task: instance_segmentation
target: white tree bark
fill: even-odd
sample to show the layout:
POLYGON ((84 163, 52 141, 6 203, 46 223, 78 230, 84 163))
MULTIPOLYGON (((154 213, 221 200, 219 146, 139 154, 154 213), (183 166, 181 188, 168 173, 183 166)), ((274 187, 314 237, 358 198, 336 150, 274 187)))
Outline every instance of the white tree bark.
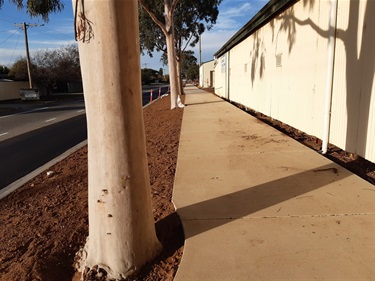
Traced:
POLYGON ((166 38, 167 45, 168 67, 169 71, 170 89, 170 93, 171 109, 172 109, 176 108, 177 104, 177 97, 179 96, 180 90, 178 80, 177 68, 176 64, 175 55, 175 48, 173 42, 173 36, 171 35, 167 35, 166 38))
POLYGON ((178 71, 176 61, 176 53, 174 41, 175 41, 174 34, 174 11, 179 0, 164 0, 164 16, 165 22, 164 24, 158 20, 154 13, 149 8, 143 0, 138 0, 143 8, 150 16, 156 24, 160 27, 166 38, 167 52, 169 74, 170 86, 170 90, 171 110, 177 107, 184 107, 180 100, 181 90, 179 79, 178 71))
POLYGON ((75 11, 77 36, 79 40, 79 48, 85 99, 88 133, 89 206, 89 237, 82 253, 81 266, 91 268, 96 265, 106 270, 111 278, 120 279, 132 274, 159 252, 161 246, 156 237, 155 229, 151 206, 151 201, 141 100, 140 59, 137 0, 72 0, 75 11))
POLYGON ((172 6, 165 1, 165 6, 164 4, 165 12, 164 16, 165 18, 165 32, 167 49, 168 67, 169 71, 170 89, 170 93, 171 109, 176 108, 177 104, 177 98, 180 94, 180 90, 178 82, 178 75, 176 61, 176 54, 174 40, 174 31, 173 16, 174 12, 172 6))

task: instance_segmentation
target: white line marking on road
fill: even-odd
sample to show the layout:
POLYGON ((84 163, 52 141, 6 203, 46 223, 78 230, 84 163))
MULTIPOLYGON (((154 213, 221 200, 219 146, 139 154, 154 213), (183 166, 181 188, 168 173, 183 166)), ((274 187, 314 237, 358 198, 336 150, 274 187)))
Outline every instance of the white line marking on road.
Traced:
POLYGON ((85 111, 83 108, 82 110, 78 110, 77 113, 80 113, 85 111))
POLYGON ((3 116, 0 117, 0 119, 6 118, 18 115, 30 113, 32 112, 44 110, 50 108, 48 107, 42 107, 44 108, 39 108, 23 112, 21 112, 14 114, 3 116))
POLYGON ((49 122, 56 120, 56 118, 52 118, 50 119, 49 119, 45 121, 46 123, 49 122))
POLYGON ((4 132, 6 133, 0 133, 0 137, 8 134, 8 132, 4 132))
POLYGON ((39 111, 47 109, 49 109, 49 107, 42 107, 44 108, 39 108, 23 112, 19 113, 20 114, 24 114, 32 112, 39 111))

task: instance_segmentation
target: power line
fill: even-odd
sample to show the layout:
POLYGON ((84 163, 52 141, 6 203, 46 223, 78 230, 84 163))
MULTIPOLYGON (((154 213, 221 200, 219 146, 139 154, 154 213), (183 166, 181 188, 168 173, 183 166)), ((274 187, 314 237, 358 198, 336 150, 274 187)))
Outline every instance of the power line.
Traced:
MULTIPOLYGON (((33 87, 31 73, 31 65, 29 51, 28 41, 27 32, 27 28, 30 27, 35 27, 38 25, 36 24, 27 24, 24 22, 21 24, 15 24, 15 26, 17 26, 23 29, 24 33, 26 50, 26 58, 28 71, 29 83, 30 89, 34 88, 33 87)), ((42 26, 41 24, 40 26, 42 26)))
POLYGON ((10 65, 10 63, 13 58, 15 52, 18 46, 18 44, 21 33, 19 33, 19 36, 18 36, 16 44, 14 50, 13 48, 13 52, 9 60, 8 65, 10 65))
POLYGON ((56 35, 49 32, 45 32, 41 31, 40 33, 45 34, 43 35, 49 36, 56 39, 61 40, 70 40, 74 41, 74 36, 72 35, 71 37, 67 35, 56 35))
POLYGON ((4 43, 8 40, 22 28, 19 28, 6 39, 1 42, 0 41, 0 45, 4 43))
POLYGON ((52 34, 48 32, 43 32, 44 34, 49 35, 53 37, 57 37, 55 36, 61 37, 62 40, 62 37, 67 37, 63 39, 69 38, 73 38, 74 41, 73 28, 73 22, 72 25, 72 34, 70 35, 67 34, 62 32, 57 32, 56 30, 52 29, 47 26, 45 26, 46 30, 55 33, 53 34, 52 34))
MULTIPOLYGON (((60 40, 72 40, 73 42, 74 38, 73 31, 72 32, 72 35, 52 29, 46 25, 42 24, 46 29, 47 31, 44 32, 42 31, 39 32, 41 33, 52 38, 54 38, 60 40)), ((1 18, 0 16, 0 21, 4 21, 4 22, 13 24, 15 20, 18 21, 24 21, 19 17, 15 17, 11 15, 3 14, 5 13, 0 12, 1 18)), ((6 30, 2 31, 1 29, 0 33, 4 32, 8 31, 6 30)), ((73 22, 72 24, 72 30, 73 30, 73 22)))

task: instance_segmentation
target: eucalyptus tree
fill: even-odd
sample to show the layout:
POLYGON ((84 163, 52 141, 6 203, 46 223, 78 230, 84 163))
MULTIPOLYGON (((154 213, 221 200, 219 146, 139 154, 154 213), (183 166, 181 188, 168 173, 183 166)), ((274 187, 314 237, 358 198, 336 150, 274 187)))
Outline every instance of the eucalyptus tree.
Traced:
MULTIPOLYGON (((17 81, 26 81, 29 79, 28 74, 27 64, 26 57, 19 57, 13 64, 10 69, 8 76, 17 81)), ((32 74, 35 73, 35 68, 36 68, 34 64, 31 64, 30 67, 32 70, 32 74)))
POLYGON ((190 50, 183 52, 182 57, 181 68, 181 72, 182 76, 186 79, 197 79, 199 74, 199 67, 197 63, 197 59, 194 55, 194 52, 190 50))
MULTIPOLYGON (((177 3, 178 5, 179 0, 156 0, 158 1, 150 0, 139 0, 139 2, 142 7, 147 13, 151 18, 156 25, 160 28, 165 37, 166 47, 167 52, 168 56, 168 63, 170 82, 170 89, 171 109, 177 108, 177 99, 180 94, 179 85, 177 79, 178 79, 177 66, 175 62, 176 53, 174 43, 174 15, 176 8, 177 3)), ((156 40, 160 40, 158 37, 156 40)))
POLYGON ((3 65, 0 65, 0 74, 4 74, 2 75, 7 74, 8 74, 10 70, 7 66, 3 65))
MULTIPOLYGON (((89 236, 85 246, 80 253, 81 259, 81 271, 96 266, 108 272, 108 278, 123 279, 135 272, 143 265, 157 255, 161 248, 156 236, 152 211, 141 100, 140 50, 137 0, 72 0, 73 4, 75 34, 78 42, 85 99, 88 132, 89 210, 89 236)), ((63 8, 62 0, 25 0, 28 13, 33 16, 40 15, 47 21, 49 13, 59 11, 63 8)), ((22 0, 10 0, 20 7, 24 6, 22 0)), ((5 0, 0 0, 1 5, 5 0)))
POLYGON ((89 200, 89 236, 85 248, 82 252, 82 267, 92 268, 97 265, 105 269, 112 278, 121 279, 135 272, 145 263, 155 257, 161 247, 156 235, 151 206, 151 198, 142 111, 139 33, 137 6, 137 0, 120 1, 116 0, 96 1, 73 0, 76 33, 79 46, 83 83, 84 87, 88 130, 89 200))
MULTIPOLYGON (((26 5, 26 10, 28 14, 32 17, 36 17, 41 16, 44 21, 48 22, 50 14, 62 11, 64 8, 63 0, 7 0, 10 2, 16 5, 18 9, 23 9, 26 5)), ((5 0, 0 0, 0 9, 3 4, 4 4, 5 0)))
MULTIPOLYGON (((180 64, 180 72, 181 78, 183 78, 188 79, 186 78, 194 79, 196 78, 194 74, 193 77, 188 77, 188 73, 192 74, 196 72, 196 68, 199 74, 199 67, 197 63, 197 59, 194 55, 194 51, 190 50, 182 50, 180 54, 180 64)), ((164 52, 161 57, 161 60, 163 64, 167 64, 167 56, 164 52)))
POLYGON ((210 29, 216 22, 219 12, 218 7, 223 0, 139 0, 142 9, 139 10, 140 20, 140 34, 142 51, 152 55, 152 51, 161 51, 167 54, 169 71, 171 84, 171 108, 176 108, 176 99, 181 93, 180 79, 182 54, 188 46, 195 46, 199 39, 199 37, 206 29, 210 29))

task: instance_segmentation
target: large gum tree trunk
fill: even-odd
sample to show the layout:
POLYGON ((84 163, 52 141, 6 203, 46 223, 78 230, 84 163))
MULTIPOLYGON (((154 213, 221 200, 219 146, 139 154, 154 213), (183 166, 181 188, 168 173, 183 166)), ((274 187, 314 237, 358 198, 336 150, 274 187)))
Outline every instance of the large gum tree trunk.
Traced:
POLYGON ((76 28, 79 39, 79 49, 84 89, 87 119, 88 135, 89 204, 89 235, 85 248, 82 252, 81 266, 92 268, 95 264, 106 270, 111 278, 120 279, 130 275, 155 256, 161 248, 156 236, 151 206, 151 201, 141 100, 140 57, 137 0, 84 0, 84 11, 81 0, 73 1, 73 7, 77 7, 76 16, 76 28))
POLYGON ((152 5, 152 3, 147 3, 149 1, 139 0, 140 4, 146 11, 157 25, 161 28, 166 38, 167 52, 168 67, 169 71, 170 85, 170 90, 171 110, 177 107, 185 107, 181 102, 180 95, 181 95, 178 71, 176 63, 176 51, 174 41, 174 11, 179 0, 163 0, 164 4, 164 14, 165 24, 159 21, 148 5, 152 5))
POLYGON ((168 64, 170 84, 170 91, 171 109, 176 108, 177 104, 177 98, 180 94, 178 82, 178 76, 176 62, 176 53, 174 43, 174 36, 173 15, 174 11, 173 10, 171 1, 164 0, 165 16, 165 31, 164 31, 166 39, 167 51, 168 64))
POLYGON ((167 47, 168 67, 169 71, 170 87, 170 91, 171 109, 172 109, 176 108, 177 104, 177 98, 179 94, 179 87, 177 70, 175 56, 175 50, 173 40, 173 36, 169 34, 166 37, 167 47))

